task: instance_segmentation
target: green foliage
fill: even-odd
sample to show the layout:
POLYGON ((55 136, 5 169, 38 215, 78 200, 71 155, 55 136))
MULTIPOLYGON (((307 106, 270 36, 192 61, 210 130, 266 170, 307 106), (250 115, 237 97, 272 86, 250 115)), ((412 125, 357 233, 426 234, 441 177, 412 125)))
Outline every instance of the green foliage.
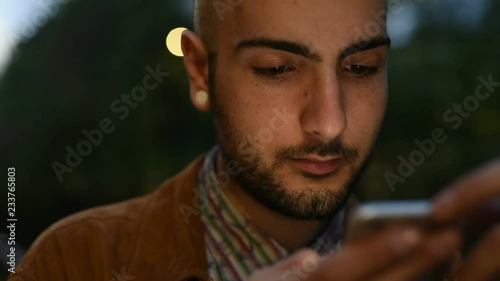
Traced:
POLYGON ((487 100, 481 101, 477 111, 471 113, 455 131, 452 127, 454 123, 447 122, 443 115, 456 104, 461 104, 466 98, 475 95, 479 75, 487 78, 491 73, 494 81, 500 81, 499 53, 500 39, 500 22, 496 16, 500 10, 500 2, 491 0, 492 5, 479 26, 473 30, 464 28, 460 21, 442 20, 442 18, 460 9, 460 5, 450 6, 445 16, 442 11, 433 11, 429 5, 419 5, 421 22, 416 35, 412 42, 405 48, 393 50, 389 62, 389 102, 384 129, 371 167, 358 190, 360 197, 373 199, 428 198, 463 173, 499 155, 500 149, 500 89, 496 89, 487 100), (402 182, 395 184, 393 189, 389 188, 384 175, 388 171, 398 174, 399 154, 408 160, 409 155, 419 147, 413 141, 431 138, 432 131, 437 128, 442 128, 448 137, 445 143, 437 145, 435 152, 426 158, 424 163, 402 182))

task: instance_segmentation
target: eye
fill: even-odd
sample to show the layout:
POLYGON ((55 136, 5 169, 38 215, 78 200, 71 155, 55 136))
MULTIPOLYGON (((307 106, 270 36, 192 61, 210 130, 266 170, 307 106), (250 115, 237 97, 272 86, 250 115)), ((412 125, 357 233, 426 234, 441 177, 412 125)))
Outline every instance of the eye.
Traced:
POLYGON ((344 68, 348 71, 357 76, 366 76, 377 73, 378 69, 377 67, 372 67, 361 65, 346 65, 344 68))
POLYGON ((271 78, 279 78, 288 72, 295 70, 295 67, 290 65, 285 65, 281 66, 277 66, 269 68, 254 68, 255 73, 259 75, 271 78))

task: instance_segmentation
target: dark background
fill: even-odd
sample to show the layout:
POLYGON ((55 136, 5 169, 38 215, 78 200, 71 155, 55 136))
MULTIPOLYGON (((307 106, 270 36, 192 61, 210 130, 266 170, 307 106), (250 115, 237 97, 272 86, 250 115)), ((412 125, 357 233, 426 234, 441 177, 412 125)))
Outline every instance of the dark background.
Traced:
MULTIPOLYGON (((215 142, 211 116, 194 110, 188 98, 188 83, 182 59, 171 55, 165 47, 165 37, 171 29, 180 26, 191 27, 191 19, 181 11, 186 4, 179 1, 127 1, 73 0, 60 7, 60 11, 30 39, 17 45, 11 61, 0 79, 0 167, 6 183, 8 167, 16 167, 16 242, 27 248, 41 231, 54 222, 72 213, 95 206, 119 201, 152 191, 157 185, 183 168, 198 155, 209 149, 215 142), (103 141, 71 172, 64 175, 60 183, 51 165, 55 161, 65 164, 66 145, 76 149, 77 143, 86 139, 81 130, 97 129, 102 118, 110 118, 116 127, 112 133, 104 135, 103 141), (157 64, 171 74, 122 120, 109 108, 113 101, 142 83, 146 65, 155 68, 157 64)), ((493 75, 493 80, 500 81, 499 52, 500 48, 500 1, 477 1, 488 3, 485 13, 472 23, 464 13, 465 1, 409 1, 404 7, 416 11, 417 26, 410 40, 395 47, 391 52, 389 63, 389 107, 383 131, 372 163, 356 192, 362 200, 414 198, 428 198, 462 173, 498 155, 500 150, 500 87, 453 131, 442 115, 455 104, 474 94, 479 82, 477 77, 493 75), (384 178, 388 171, 398 175, 399 155, 406 159, 418 148, 413 140, 431 138, 431 131, 442 127, 449 139, 437 147, 412 174, 391 187, 384 178)), ((0 244, 6 246, 5 233, 0 244)))

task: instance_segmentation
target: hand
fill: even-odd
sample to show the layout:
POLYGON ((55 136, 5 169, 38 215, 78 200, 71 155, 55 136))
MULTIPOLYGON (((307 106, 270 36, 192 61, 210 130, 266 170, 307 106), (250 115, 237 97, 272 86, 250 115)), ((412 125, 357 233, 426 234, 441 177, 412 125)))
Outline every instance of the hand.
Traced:
POLYGON ((446 229, 424 234, 415 229, 402 226, 396 226, 381 232, 367 239, 346 245, 342 250, 327 257, 321 258, 312 250, 301 250, 290 257, 268 268, 255 272, 249 281, 306 281, 310 280, 319 281, 327 280, 342 281, 403 281, 413 280, 434 267, 450 259, 461 244, 459 235, 456 230, 446 229))
MULTIPOLYGON (((486 204, 496 197, 500 197, 500 158, 488 164, 458 180, 438 196, 434 203, 434 207, 433 216, 436 221, 443 222, 450 222, 459 220, 474 213, 486 204)), ((500 222, 497 216, 496 224, 475 248, 469 254, 459 272, 458 280, 463 281, 467 281, 471 280, 475 281, 490 280, 500 273, 500 222)))

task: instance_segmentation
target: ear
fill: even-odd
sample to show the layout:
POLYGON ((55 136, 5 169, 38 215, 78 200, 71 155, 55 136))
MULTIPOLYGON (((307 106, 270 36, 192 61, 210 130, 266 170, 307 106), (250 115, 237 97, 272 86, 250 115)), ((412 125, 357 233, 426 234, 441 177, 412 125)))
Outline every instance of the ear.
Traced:
POLYGON ((208 51, 201 39, 192 31, 186 30, 182 34, 181 44, 184 57, 185 66, 187 70, 190 84, 190 97, 194 105, 198 110, 206 112, 210 110, 210 101, 208 97, 209 85, 209 68, 208 51))

